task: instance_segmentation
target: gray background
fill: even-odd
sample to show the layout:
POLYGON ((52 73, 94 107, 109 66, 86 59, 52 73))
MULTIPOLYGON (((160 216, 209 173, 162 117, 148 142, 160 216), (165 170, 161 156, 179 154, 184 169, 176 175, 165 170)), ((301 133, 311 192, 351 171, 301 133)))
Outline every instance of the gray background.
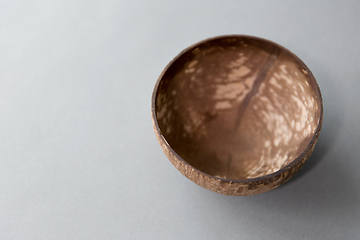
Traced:
POLYGON ((0 239, 324 239, 360 239, 360 195, 359 178, 360 130, 359 123, 360 1, 123 1, 25 1, 1 0, 0 5, 0 234, 0 239), (279 188, 263 194, 247 197, 234 197, 217 194, 202 188, 183 177, 171 164, 162 152, 154 136, 150 115, 150 100, 153 88, 158 76, 169 61, 184 48, 207 37, 233 33, 254 35, 270 39, 288 48, 300 57, 313 72, 321 88, 324 101, 324 125, 318 144, 308 163, 291 181, 279 188))

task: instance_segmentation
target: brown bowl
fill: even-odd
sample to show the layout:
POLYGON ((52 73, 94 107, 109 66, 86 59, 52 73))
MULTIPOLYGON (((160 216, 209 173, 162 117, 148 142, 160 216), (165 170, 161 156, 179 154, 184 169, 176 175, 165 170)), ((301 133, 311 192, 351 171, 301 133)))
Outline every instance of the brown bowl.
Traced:
POLYGON ((186 177, 197 184, 212 191, 228 195, 252 195, 268 191, 277 187, 289 180, 303 165, 311 155, 320 133, 323 113, 322 98, 318 84, 308 67, 294 54, 285 48, 271 41, 257 37, 240 35, 230 35, 211 38, 192 45, 183 51, 169 63, 159 77, 152 94, 152 120, 156 136, 165 154, 175 167, 186 177))

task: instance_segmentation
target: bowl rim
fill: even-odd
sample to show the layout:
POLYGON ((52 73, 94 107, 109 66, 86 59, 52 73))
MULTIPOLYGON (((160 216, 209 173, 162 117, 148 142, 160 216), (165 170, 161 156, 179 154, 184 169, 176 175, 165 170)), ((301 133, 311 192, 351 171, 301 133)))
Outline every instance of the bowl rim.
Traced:
POLYGON ((314 76, 311 71, 299 57, 295 54, 283 46, 268 39, 250 35, 240 34, 228 34, 224 35, 220 35, 204 39, 193 44, 183 50, 172 59, 166 66, 159 76, 152 92, 151 105, 151 116, 155 127, 154 128, 156 132, 171 153, 176 156, 177 159, 187 166, 193 169, 199 173, 215 180, 231 183, 250 183, 270 180, 271 179, 286 172, 290 169, 298 165, 309 151, 313 148, 316 143, 322 127, 323 115, 323 102, 321 92, 318 84, 314 76), (309 143, 302 153, 287 165, 273 173, 264 176, 246 179, 229 179, 217 177, 206 173, 196 168, 183 159, 170 145, 162 133, 157 120, 155 106, 158 89, 163 77, 167 71, 181 56, 197 47, 198 46, 207 42, 228 38, 242 38, 256 40, 268 43, 273 45, 288 53, 294 60, 298 62, 307 73, 308 78, 315 84, 315 92, 318 96, 318 100, 320 104, 319 112, 320 114, 317 127, 309 143))

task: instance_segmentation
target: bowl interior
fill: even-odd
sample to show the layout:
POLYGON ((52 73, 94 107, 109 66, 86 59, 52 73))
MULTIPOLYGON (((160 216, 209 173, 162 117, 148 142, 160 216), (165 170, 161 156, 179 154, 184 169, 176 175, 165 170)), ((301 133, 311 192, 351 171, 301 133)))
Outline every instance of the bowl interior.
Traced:
POLYGON ((321 103, 321 98, 316 81, 306 66, 293 54, 284 48, 267 40, 247 37, 225 37, 202 42, 188 49, 177 57, 168 67, 160 78, 155 94, 155 109, 156 119, 161 133, 174 151, 184 160, 197 169, 213 176, 228 179, 248 179, 264 176, 275 172, 288 165, 305 150, 313 136, 319 123, 321 103))

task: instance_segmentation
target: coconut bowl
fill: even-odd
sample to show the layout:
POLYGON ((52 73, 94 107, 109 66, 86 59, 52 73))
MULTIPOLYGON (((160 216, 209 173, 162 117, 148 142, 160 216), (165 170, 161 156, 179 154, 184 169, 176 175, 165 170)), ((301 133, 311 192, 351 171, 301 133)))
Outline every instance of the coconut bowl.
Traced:
POLYGON ((156 137, 163 151, 172 164, 187 178, 202 187, 220 194, 242 196, 258 194, 274 189, 287 181, 299 171, 311 155, 318 139, 322 124, 323 110, 321 92, 314 76, 307 66, 294 54, 282 46, 266 39, 243 35, 228 35, 210 38, 199 42, 185 49, 166 66, 156 82, 151 101, 151 115, 156 137))

